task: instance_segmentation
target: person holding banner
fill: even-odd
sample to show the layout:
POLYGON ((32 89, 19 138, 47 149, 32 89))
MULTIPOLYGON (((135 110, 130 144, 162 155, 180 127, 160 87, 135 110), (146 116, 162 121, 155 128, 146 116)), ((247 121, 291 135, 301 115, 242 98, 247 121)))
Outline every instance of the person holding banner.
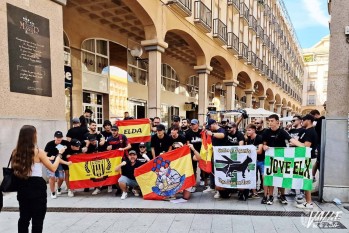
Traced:
POLYGON ((93 120, 90 121, 89 132, 84 135, 85 139, 86 147, 88 148, 91 140, 89 139, 95 137, 98 142, 97 143, 100 150, 100 152, 105 143, 105 139, 103 135, 98 131, 97 130, 97 125, 95 121, 93 120))
MULTIPOLYGON (((269 127, 269 128, 265 130, 262 136, 263 140, 263 149, 264 151, 268 150, 269 147, 286 147, 286 142, 291 142, 293 145, 298 146, 303 146, 303 144, 297 140, 291 137, 285 130, 280 128, 280 124, 279 117, 277 114, 273 114, 268 117, 269 127)), ((273 204, 274 199, 273 195, 274 187, 271 186, 267 187, 268 192, 264 192, 264 199, 268 199, 267 200, 266 204, 271 205, 273 204)), ((285 189, 283 188, 279 188, 280 193, 281 191, 280 199, 279 199, 282 204, 288 204, 288 202, 285 196, 285 189)), ((261 203, 264 204, 264 202, 261 203)))

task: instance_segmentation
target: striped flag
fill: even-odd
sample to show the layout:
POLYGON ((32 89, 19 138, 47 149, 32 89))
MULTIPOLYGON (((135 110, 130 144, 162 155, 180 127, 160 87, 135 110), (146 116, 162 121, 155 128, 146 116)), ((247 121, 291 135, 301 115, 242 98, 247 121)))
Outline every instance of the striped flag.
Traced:
POLYGON ((199 160, 199 168, 204 171, 208 173, 211 173, 212 171, 212 167, 211 163, 213 152, 212 139, 210 135, 206 135, 205 131, 204 130, 201 132, 202 144, 200 151, 201 160, 199 160))
POLYGON ((90 154, 84 154, 72 155, 68 160, 73 163, 69 166, 69 181, 71 189, 75 189, 95 187, 111 185, 116 184, 119 177, 120 177, 120 173, 115 171, 115 167, 120 164, 124 151, 114 150, 110 151, 102 152, 90 154))
POLYGON ((119 133, 125 135, 130 143, 133 144, 131 143, 149 142, 151 138, 150 129, 150 123, 149 119, 144 118, 146 119, 139 119, 129 120, 117 121, 116 124, 119 128, 119 133))
POLYGON ((162 200, 167 197, 173 196, 180 191, 195 185, 195 176, 193 172, 192 162, 190 150, 188 146, 184 146, 184 147, 165 153, 148 162, 140 167, 135 169, 135 175, 137 182, 141 189, 144 199, 149 200, 162 200))

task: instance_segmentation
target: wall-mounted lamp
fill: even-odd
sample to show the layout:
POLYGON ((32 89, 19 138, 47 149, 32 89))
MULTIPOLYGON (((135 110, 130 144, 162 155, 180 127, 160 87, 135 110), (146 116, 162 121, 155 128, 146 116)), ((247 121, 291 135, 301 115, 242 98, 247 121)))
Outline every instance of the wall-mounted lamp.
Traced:
POLYGON ((219 82, 218 82, 215 84, 215 88, 218 90, 222 90, 223 89, 223 85, 219 82))
POLYGON ((142 59, 141 57, 143 53, 143 51, 142 47, 138 46, 137 46, 132 49, 130 51, 131 56, 135 58, 135 60, 140 61, 142 61, 147 62, 148 60, 148 58, 146 58, 142 59))

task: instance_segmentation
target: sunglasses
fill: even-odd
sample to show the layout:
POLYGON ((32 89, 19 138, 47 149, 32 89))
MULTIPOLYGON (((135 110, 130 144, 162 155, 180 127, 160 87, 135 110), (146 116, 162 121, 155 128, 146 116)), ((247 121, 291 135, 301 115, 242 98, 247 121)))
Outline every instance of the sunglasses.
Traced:
POLYGON ((139 148, 147 148, 144 146, 139 146, 139 148))

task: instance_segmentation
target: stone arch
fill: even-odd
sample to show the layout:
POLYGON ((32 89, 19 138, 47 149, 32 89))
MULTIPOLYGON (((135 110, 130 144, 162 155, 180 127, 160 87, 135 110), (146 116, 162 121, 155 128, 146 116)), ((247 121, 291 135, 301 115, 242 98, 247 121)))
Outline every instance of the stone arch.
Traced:
POLYGON ((243 71, 242 71, 238 73, 237 78, 238 83, 239 81, 238 87, 239 87, 246 90, 248 89, 252 89, 252 83, 251 79, 247 73, 243 71))
POLYGON ((256 81, 253 85, 254 95, 257 96, 265 96, 265 93, 266 95, 265 89, 263 85, 260 81, 256 81))
POLYGON ((292 106, 291 102, 289 101, 288 100, 287 106, 291 108, 292 106))
POLYGON ((287 102, 285 98, 283 98, 281 104, 282 102, 282 107, 286 107, 287 106, 287 102))
POLYGON ((273 101, 274 99, 274 94, 272 90, 273 89, 268 88, 266 91, 266 98, 267 96, 266 100, 269 101, 273 101))
POLYGON ((276 104, 281 104, 282 102, 281 103, 281 98, 279 94, 276 94, 275 97, 276 104))
POLYGON ((215 67, 220 67, 220 69, 223 69, 225 78, 227 80, 232 79, 233 75, 233 72, 231 67, 227 60, 224 57, 220 56, 213 56, 210 61, 210 65, 213 69, 211 72, 211 74, 214 74, 215 72, 215 67))
POLYGON ((296 108, 294 103, 292 106, 292 111, 296 111, 296 108))

